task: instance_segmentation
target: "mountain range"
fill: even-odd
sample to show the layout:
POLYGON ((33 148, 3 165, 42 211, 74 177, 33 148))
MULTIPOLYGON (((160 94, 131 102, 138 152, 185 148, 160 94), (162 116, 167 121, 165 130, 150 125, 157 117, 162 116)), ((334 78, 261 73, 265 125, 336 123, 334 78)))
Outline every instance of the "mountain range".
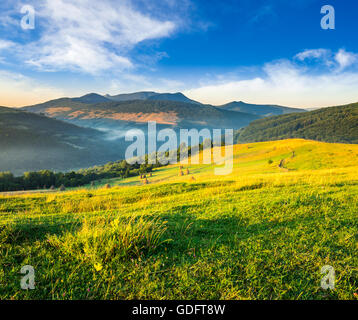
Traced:
MULTIPOLYGON (((156 121, 159 126, 164 127, 170 127, 175 129, 184 128, 190 129, 193 128, 230 128, 239 129, 260 118, 260 116, 248 113, 231 111, 209 105, 194 104, 178 101, 156 100, 140 100, 118 101, 83 103, 88 100, 87 97, 74 99, 66 98, 62 98, 37 105, 23 108, 20 110, 36 113, 82 126, 108 131, 124 131, 130 128, 142 128, 146 125, 148 121, 156 121)), ((94 100, 98 100, 97 96, 94 100)))
POLYGON ((218 106, 203 104, 188 98, 181 93, 136 92, 131 94, 103 95, 93 93, 74 98, 62 98, 18 109, 0 107, 0 146, 2 150, 2 156, 0 160, 0 171, 11 171, 17 174, 30 170, 50 169, 66 171, 101 164, 110 161, 123 159, 125 150, 129 144, 123 138, 126 131, 130 129, 142 129, 146 132, 148 121, 156 121, 158 128, 188 129, 197 128, 220 129, 231 128, 236 129, 236 142, 255 142, 295 138, 301 138, 329 142, 358 143, 358 103, 342 106, 321 109, 312 111, 276 105, 264 105, 248 104, 241 101, 218 106))
POLYGON ((159 125, 169 126, 175 128, 230 128, 239 129, 246 126, 254 120, 273 115, 294 112, 304 112, 304 110, 278 106, 262 105, 252 105, 241 102, 235 102, 222 106, 205 105, 190 99, 181 93, 173 93, 138 92, 130 94, 121 94, 113 96, 108 95, 104 96, 94 93, 76 98, 62 98, 35 105, 22 108, 22 110, 37 113, 83 126, 109 131, 111 130, 124 131, 130 128, 142 128, 144 123, 155 120, 159 125))

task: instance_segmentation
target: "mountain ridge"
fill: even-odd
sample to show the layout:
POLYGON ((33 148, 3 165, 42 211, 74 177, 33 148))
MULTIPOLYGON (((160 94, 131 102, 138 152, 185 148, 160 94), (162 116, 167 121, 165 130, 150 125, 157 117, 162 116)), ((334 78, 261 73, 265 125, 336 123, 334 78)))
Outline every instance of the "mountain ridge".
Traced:
POLYGON ((144 91, 140 92, 137 92, 125 94, 120 94, 112 96, 110 95, 106 95, 105 97, 111 100, 121 102, 125 101, 142 100, 151 100, 170 101, 174 101, 190 103, 195 104, 201 104, 201 103, 191 99, 187 97, 182 93, 181 92, 173 93, 160 93, 149 91, 144 91))
POLYGON ((218 107, 222 108, 226 110, 242 112, 250 113, 259 115, 265 117, 284 114, 299 112, 306 112, 306 110, 304 109, 287 107, 285 106, 266 104, 268 105, 252 104, 246 103, 242 101, 234 101, 220 106, 218 107))
POLYGON ((200 128, 206 127, 211 128, 228 128, 239 129, 248 125, 251 121, 272 115, 296 112, 304 112, 305 110, 273 105, 254 105, 242 102, 234 102, 220 106, 205 104, 189 99, 182 93, 159 93, 152 91, 142 91, 134 93, 102 96, 96 93, 90 93, 78 98, 61 98, 34 105, 21 108, 23 110, 43 114, 47 116, 69 122, 81 126, 104 130, 118 130, 123 132, 128 129, 142 127, 145 122, 155 121, 160 125, 181 128, 195 127, 200 128))
POLYGON ((78 100, 74 100, 69 98, 61 98, 36 105, 22 108, 25 111, 44 114, 44 115, 79 125, 97 128, 104 125, 110 127, 121 127, 136 124, 142 124, 149 121, 155 121, 159 124, 182 128, 200 128, 204 127, 213 128, 231 128, 238 129, 244 127, 254 120, 260 118, 260 116, 247 113, 230 111, 210 105, 195 104, 179 101, 157 100, 148 100, 112 101, 109 102, 86 104, 78 100))
POLYGON ((224 109, 230 111, 234 111, 269 116, 290 113, 311 111, 311 109, 297 108, 272 104, 254 104, 241 101, 234 101, 221 105, 205 104, 189 98, 180 92, 174 93, 160 93, 152 91, 138 91, 140 92, 126 93, 115 95, 108 95, 110 94, 103 95, 96 93, 89 93, 79 97, 69 98, 71 97, 64 97, 47 101, 42 103, 35 104, 34 106, 36 106, 53 101, 68 99, 74 102, 89 104, 105 103, 113 101, 122 102, 140 100, 172 101, 183 102, 198 105, 207 105, 224 109))

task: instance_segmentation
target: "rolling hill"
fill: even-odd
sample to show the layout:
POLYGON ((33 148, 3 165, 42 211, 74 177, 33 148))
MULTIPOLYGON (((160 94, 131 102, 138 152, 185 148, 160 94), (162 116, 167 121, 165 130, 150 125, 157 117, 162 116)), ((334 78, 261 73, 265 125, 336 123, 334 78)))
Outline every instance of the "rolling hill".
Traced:
POLYGON ((49 169, 56 170, 65 170, 76 169, 110 161, 116 160, 122 156, 123 148, 119 142, 110 142, 104 133, 92 129, 79 127, 75 125, 43 116, 10 108, 0 107, 0 146, 1 150, 0 165, 0 171, 10 171, 16 174, 21 174, 25 171, 49 169))
POLYGON ((286 114, 298 112, 304 112, 307 110, 302 109, 286 107, 275 105, 265 105, 249 104, 241 101, 237 102, 236 101, 220 106, 220 107, 226 110, 233 111, 248 113, 254 114, 258 115, 262 117, 268 117, 270 116, 286 114))
POLYGON ((294 138, 310 139, 320 141, 346 143, 358 143, 358 103, 348 105, 326 108, 304 113, 297 113, 271 117, 254 121, 247 127, 240 130, 237 134, 237 139, 240 143, 267 141, 294 138))
POLYGON ((102 103, 88 104, 73 99, 63 98, 37 105, 23 108, 22 110, 38 113, 51 117, 83 126, 111 130, 126 130, 129 128, 141 128, 149 121, 155 121, 160 125, 167 127, 180 128, 231 128, 238 129, 248 125, 251 122, 259 118, 259 116, 246 113, 229 111, 209 105, 198 105, 190 103, 176 101, 158 100, 136 100, 117 102, 114 101, 102 103))
POLYGON ((238 145, 234 146, 234 172, 227 176, 215 176, 212 165, 185 166, 191 173, 179 176, 179 166, 172 166, 156 169, 146 185, 137 178, 97 181, 95 186, 64 191, 49 191, 45 193, 11 194, 0 195, 0 256, 6 268, 0 274, 0 284, 6 284, 0 292, 0 300, 24 299, 33 300, 57 299, 164 300, 249 300, 357 300, 358 281, 357 272, 357 226, 358 195, 357 166, 358 146, 354 145, 324 143, 301 140, 284 140, 272 142, 238 145), (24 264, 34 266, 36 273, 36 290, 18 290, 19 271, 24 264), (323 275, 319 272, 324 265, 333 266, 339 278, 333 290, 323 290, 320 286, 323 275), (105 187, 108 182, 112 188, 105 187))

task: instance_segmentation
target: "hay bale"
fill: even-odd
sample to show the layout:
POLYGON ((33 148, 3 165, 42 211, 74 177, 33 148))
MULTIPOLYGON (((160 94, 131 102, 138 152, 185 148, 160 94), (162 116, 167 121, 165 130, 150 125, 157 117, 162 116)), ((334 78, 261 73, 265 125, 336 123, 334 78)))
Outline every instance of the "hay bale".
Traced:
POLYGON ((283 168, 284 166, 284 164, 285 160, 283 159, 280 161, 279 168, 283 168))

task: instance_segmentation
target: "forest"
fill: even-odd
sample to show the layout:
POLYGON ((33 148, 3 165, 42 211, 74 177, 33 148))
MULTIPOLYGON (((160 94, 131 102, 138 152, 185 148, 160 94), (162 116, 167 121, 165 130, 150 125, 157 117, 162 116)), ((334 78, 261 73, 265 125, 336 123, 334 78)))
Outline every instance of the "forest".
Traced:
POLYGON ((103 166, 97 166, 92 168, 79 170, 66 173, 59 172, 57 173, 49 170, 45 170, 33 172, 25 172, 22 176, 16 177, 10 172, 0 172, 0 192, 9 191, 34 190, 39 189, 53 189, 62 187, 77 187, 89 184, 97 180, 119 177, 124 178, 135 176, 142 174, 151 172, 154 166, 145 164, 140 165, 136 164, 131 165, 125 161, 110 162, 103 166))
MULTIPOLYGON (((52 189, 64 187, 78 187, 94 183, 99 180, 103 179, 120 178, 127 178, 149 173, 155 168, 165 166, 164 158, 169 159, 176 155, 178 162, 180 159, 180 150, 185 146, 181 145, 174 153, 164 152, 166 153, 156 153, 156 164, 149 164, 147 154, 143 159, 143 164, 138 157, 136 164, 130 164, 125 160, 110 162, 104 165, 64 173, 62 172, 54 172, 50 170, 45 170, 25 172, 22 176, 16 176, 10 172, 0 172, 0 192, 15 191, 52 189)), ((193 155, 193 147, 185 147, 188 151, 189 156, 193 155)), ((204 142, 199 144, 199 148, 195 150, 201 152, 204 147, 204 142)))

